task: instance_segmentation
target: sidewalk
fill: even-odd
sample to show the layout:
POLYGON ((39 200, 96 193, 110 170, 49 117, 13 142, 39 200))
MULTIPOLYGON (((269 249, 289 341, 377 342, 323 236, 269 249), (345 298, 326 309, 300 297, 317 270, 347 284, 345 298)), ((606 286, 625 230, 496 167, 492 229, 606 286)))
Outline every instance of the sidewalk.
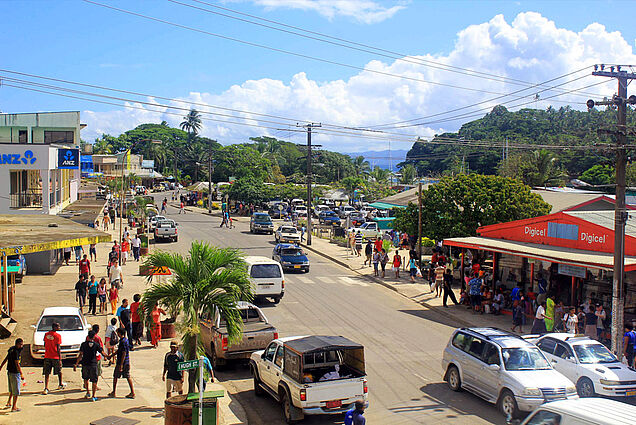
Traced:
MULTIPOLYGON (((475 314, 466 306, 455 306, 448 300, 449 308, 444 308, 441 296, 436 298, 434 293, 430 292, 429 284, 418 277, 416 283, 411 283, 408 271, 400 271, 400 278, 396 280, 389 261, 386 267, 385 279, 373 277, 373 266, 364 266, 364 252, 361 257, 354 256, 348 248, 342 247, 313 235, 311 246, 307 246, 305 241, 302 245, 308 250, 320 255, 373 281, 395 291, 404 296, 417 302, 427 309, 432 310, 444 316, 457 326, 497 327, 503 329, 510 329, 512 325, 512 320, 510 315, 495 316, 491 314, 475 314)), ((408 250, 400 250, 401 258, 408 258, 408 250)), ((456 287, 454 291, 457 299, 459 299, 459 291, 456 287)), ((391 261, 395 250, 389 253, 391 261)))
MULTIPOLYGON (((64 361, 63 376, 67 386, 65 390, 57 390, 57 376, 51 376, 50 384, 51 394, 42 395, 43 386, 42 365, 32 361, 29 352, 33 331, 31 327, 37 320, 43 308, 50 306, 76 306, 74 288, 78 273, 78 267, 72 260, 69 266, 62 266, 55 275, 38 275, 26 276, 23 283, 17 285, 15 317, 19 322, 12 338, 0 340, 0 353, 3 359, 16 337, 24 338, 25 345, 22 354, 22 362, 26 383, 22 388, 22 394, 17 402, 21 412, 11 413, 6 409, 0 409, 0 423, 16 425, 41 423, 70 424, 85 424, 111 416, 133 420, 129 423, 164 424, 163 412, 165 395, 165 384, 161 379, 164 355, 169 351, 170 340, 161 340, 158 349, 154 349, 145 341, 131 353, 131 375, 136 394, 134 401, 123 397, 129 392, 126 380, 119 380, 117 387, 118 397, 113 399, 106 396, 112 389, 112 379, 113 367, 104 367, 97 394, 98 401, 93 403, 84 399, 80 368, 75 372, 71 369, 74 362, 64 361)), ((241 406, 233 400, 222 385, 217 382, 208 386, 208 390, 225 390, 226 396, 219 400, 221 424, 246 424, 246 415, 241 406)), ((130 260, 123 267, 124 287, 120 292, 120 299, 127 298, 131 303, 134 293, 142 293, 148 284, 145 276, 138 275, 139 263, 130 260)), ((98 244, 97 249, 97 262, 91 264, 91 272, 99 279, 106 276, 106 259, 113 242, 98 244)), ((86 315, 89 324, 100 324, 100 335, 104 340, 104 332, 109 321, 113 316, 109 314, 86 315)), ((0 396, 7 397, 7 382, 4 369, 0 381, 0 396)), ((110 231, 115 240, 119 235, 119 227, 110 231)))

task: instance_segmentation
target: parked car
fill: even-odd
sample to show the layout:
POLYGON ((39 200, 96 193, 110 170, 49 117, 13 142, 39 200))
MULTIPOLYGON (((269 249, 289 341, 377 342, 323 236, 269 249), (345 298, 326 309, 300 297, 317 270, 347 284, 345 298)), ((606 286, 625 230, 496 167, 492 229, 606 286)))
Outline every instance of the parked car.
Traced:
POLYGON ((280 243, 273 249, 272 259, 279 262, 282 266, 284 270, 301 270, 306 273, 309 272, 309 261, 303 250, 298 245, 280 243))
POLYGON ((27 265, 25 256, 21 254, 11 255, 7 256, 8 267, 17 267, 18 269, 16 273, 16 282, 22 282, 23 276, 27 274, 27 265))
POLYGON ((346 218, 346 216, 355 211, 357 211, 353 206, 349 205, 345 205, 340 208, 340 218, 346 218))
POLYGON ((33 340, 30 349, 31 355, 33 359, 41 360, 44 359, 45 350, 44 345, 44 336, 48 331, 52 330, 52 324, 56 322, 60 324, 60 329, 58 332, 62 338, 61 351, 61 359, 74 358, 78 357, 80 344, 86 340, 90 326, 78 307, 49 307, 44 309, 34 328, 33 340))
MULTIPOLYGON (((636 416, 636 407, 629 404, 607 399, 599 398, 582 398, 575 400, 564 400, 547 403, 542 405, 529 415, 520 425, 605 425, 610 423, 613 425, 632 425, 636 416)), ((521 421, 511 421, 510 424, 517 424, 521 421)))
POLYGON ((301 239, 301 234, 296 227, 288 225, 281 225, 277 230, 275 234, 275 239, 277 243, 289 242, 292 243, 299 243, 301 239))
POLYGON ((460 328, 453 333, 443 354, 442 365, 445 380, 451 390, 458 391, 463 388, 479 396, 492 403, 496 403, 500 411, 507 417, 519 418, 521 411, 531 411, 545 402, 564 399, 578 399, 576 387, 570 380, 552 368, 551 364, 537 347, 515 334, 495 328, 460 328))
POLYGON ((363 239, 367 239, 374 240, 377 238, 382 238, 383 235, 381 230, 380 230, 377 222, 373 221, 369 221, 364 223, 358 227, 349 230, 356 233, 361 232, 363 239))
POLYGON ((332 211, 328 210, 329 211, 324 211, 319 214, 319 223, 322 224, 328 224, 334 226, 338 226, 342 223, 341 222, 340 218, 332 211))
POLYGON ((270 209, 268 213, 271 218, 274 219, 282 219, 286 217, 287 213, 285 209, 279 209, 275 207, 275 208, 270 209))
POLYGON ((315 217, 319 217, 320 213, 325 212, 323 211, 328 211, 330 210, 329 206, 322 204, 315 207, 313 212, 315 217))
POLYGON ((207 311, 202 312, 199 319, 201 330, 201 340, 214 368, 225 365, 229 360, 248 359, 254 351, 263 350, 273 340, 278 338, 278 333, 275 327, 269 323, 266 317, 259 307, 249 302, 240 301, 236 304, 243 323, 242 336, 241 342, 229 343, 226 322, 219 310, 215 310, 213 314, 207 311))
POLYGON ((258 396, 268 394, 281 404, 285 419, 289 424, 303 419, 305 415, 330 414, 341 414, 354 407, 355 400, 364 400, 368 405, 368 390, 364 359, 364 347, 341 336, 297 336, 277 339, 271 342, 266 349, 251 354, 250 367, 254 382, 254 393, 258 396))
POLYGON ((298 217, 307 217, 308 211, 306 206, 304 205, 297 205, 294 209, 294 211, 298 217))
POLYGON ((354 227, 358 227, 365 223, 366 221, 365 215, 362 212, 356 211, 349 213, 348 217, 350 222, 354 227))
POLYGON ((256 212, 251 216, 250 223, 250 233, 256 233, 261 232, 266 233, 273 234, 274 230, 274 225, 271 217, 266 213, 260 212, 256 212))
POLYGON ((268 297, 273 299, 274 303, 278 303, 284 295, 285 289, 284 273, 281 264, 274 260, 261 256, 247 256, 245 260, 248 266, 248 272, 251 281, 255 299, 260 299, 268 297))
POLYGON ((551 333, 538 337, 531 335, 523 337, 527 340, 534 343, 552 363, 554 368, 575 383, 580 397, 593 397, 597 395, 617 397, 629 397, 636 396, 636 371, 620 362, 617 357, 601 343, 586 336, 563 333, 551 333))
POLYGON ((161 215, 154 215, 149 218, 148 226, 150 231, 153 232, 156 227, 158 222, 166 219, 167 218, 161 215))
POLYGON ((166 219, 158 222, 154 230, 154 238, 155 242, 162 240, 169 240, 174 242, 178 242, 178 233, 177 228, 178 224, 174 220, 170 220, 166 219))

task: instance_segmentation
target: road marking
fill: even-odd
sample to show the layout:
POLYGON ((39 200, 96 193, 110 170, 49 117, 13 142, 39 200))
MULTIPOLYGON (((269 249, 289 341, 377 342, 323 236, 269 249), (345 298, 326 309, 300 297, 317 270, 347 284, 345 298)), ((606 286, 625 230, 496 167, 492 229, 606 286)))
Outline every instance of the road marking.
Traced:
POLYGON ((342 283, 347 286, 357 285, 360 286, 369 286, 369 284, 365 282, 359 280, 355 280, 349 277, 344 276, 340 278, 341 282, 342 283))
POLYGON ((314 283, 311 278, 310 278, 307 276, 294 276, 295 279, 299 280, 304 283, 309 284, 314 283))
POLYGON ((326 283, 331 284, 335 283, 334 282, 334 280, 330 277, 326 277, 320 277, 319 280, 326 283))
POLYGON ((429 382, 429 380, 416 373, 414 373, 414 377, 415 376, 426 382, 429 382))

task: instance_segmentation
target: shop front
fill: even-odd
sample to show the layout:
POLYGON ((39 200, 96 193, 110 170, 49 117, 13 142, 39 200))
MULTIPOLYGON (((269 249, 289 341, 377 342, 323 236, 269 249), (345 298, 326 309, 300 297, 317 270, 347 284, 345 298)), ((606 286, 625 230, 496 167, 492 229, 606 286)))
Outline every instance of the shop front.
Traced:
MULTIPOLYGON (((477 232, 479 236, 445 239, 444 245, 461 250, 466 263, 492 265, 488 282, 495 288, 501 287, 505 295, 519 284, 533 298, 540 293, 540 286, 546 285, 548 292, 557 303, 561 301, 566 305, 576 306, 589 302, 593 303, 600 302, 606 307, 611 306, 614 244, 613 211, 570 211, 524 220, 481 227, 477 232)), ((626 285, 625 316, 627 320, 636 319, 636 227, 629 220, 626 229, 625 254, 626 285)))

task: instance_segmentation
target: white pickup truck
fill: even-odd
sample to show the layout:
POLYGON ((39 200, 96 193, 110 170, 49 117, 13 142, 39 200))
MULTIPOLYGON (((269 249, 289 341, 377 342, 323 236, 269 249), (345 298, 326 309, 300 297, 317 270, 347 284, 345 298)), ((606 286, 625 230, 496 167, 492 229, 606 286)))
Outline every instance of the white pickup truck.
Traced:
POLYGON ((333 414, 341 414, 354 407, 355 400, 363 400, 368 406, 368 390, 364 358, 364 347, 342 336, 298 336, 275 339, 265 349, 253 353, 250 360, 250 367, 254 382, 254 391, 256 396, 262 396, 267 393, 280 403, 287 423, 292 423, 304 419, 304 415, 333 414))
POLYGON ((363 239, 368 240, 374 240, 377 238, 382 238, 383 232, 379 228, 378 223, 373 221, 369 221, 364 223, 359 227, 355 228, 351 228, 350 231, 356 233, 361 232, 363 239))
POLYGON ((154 230, 154 238, 155 242, 167 239, 176 242, 178 241, 178 235, 177 228, 178 224, 172 220, 166 219, 164 220, 158 221, 156 226, 154 230))

